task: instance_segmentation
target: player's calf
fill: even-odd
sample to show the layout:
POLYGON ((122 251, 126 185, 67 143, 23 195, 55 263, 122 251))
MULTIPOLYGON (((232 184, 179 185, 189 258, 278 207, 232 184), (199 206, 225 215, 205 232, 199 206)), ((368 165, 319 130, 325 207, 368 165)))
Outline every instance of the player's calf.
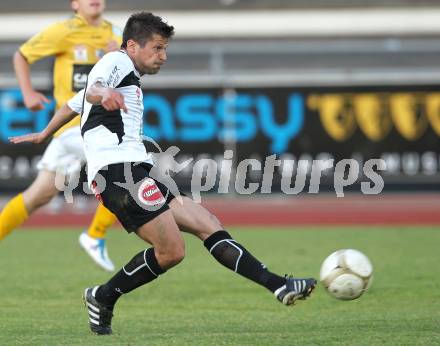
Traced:
POLYGON ((235 241, 228 232, 222 230, 214 233, 204 241, 205 246, 217 261, 226 267, 243 276, 265 287, 275 294, 275 295, 284 305, 292 305, 297 299, 305 299, 312 291, 316 285, 316 280, 311 278, 309 279, 297 279, 290 277, 282 277, 269 271, 265 265, 260 262, 254 257, 240 244, 235 241))

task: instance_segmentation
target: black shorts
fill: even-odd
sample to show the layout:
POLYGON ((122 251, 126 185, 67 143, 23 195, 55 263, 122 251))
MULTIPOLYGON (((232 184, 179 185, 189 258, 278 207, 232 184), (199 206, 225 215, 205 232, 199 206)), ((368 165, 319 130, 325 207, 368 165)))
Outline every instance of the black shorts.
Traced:
POLYGON ((139 163, 127 162, 123 163, 111 164, 99 171, 97 176, 92 184, 93 189, 97 198, 102 202, 104 206, 116 215, 120 222, 127 232, 135 232, 140 227, 153 219, 165 211, 169 209, 168 203, 175 197, 166 186, 150 177, 150 171, 153 165, 146 163, 139 163), (105 183, 105 188, 101 188, 103 180, 105 183))

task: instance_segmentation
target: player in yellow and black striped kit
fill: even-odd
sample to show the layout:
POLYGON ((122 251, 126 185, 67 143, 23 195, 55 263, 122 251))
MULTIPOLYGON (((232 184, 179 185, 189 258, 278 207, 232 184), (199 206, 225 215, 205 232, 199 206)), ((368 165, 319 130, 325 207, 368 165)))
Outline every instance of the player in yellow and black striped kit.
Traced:
MULTIPOLYGON (((41 110, 49 100, 42 94, 34 90, 31 84, 29 65, 40 59, 51 56, 55 57, 53 74, 54 94, 57 109, 63 105, 86 85, 87 76, 93 66, 106 52, 119 49, 122 39, 120 30, 102 18, 106 0, 70 0, 71 6, 76 14, 71 18, 49 26, 22 45, 14 56, 13 63, 26 107, 33 111, 41 110)), ((58 192, 55 183, 56 172, 63 172, 66 176, 80 169, 81 164, 85 162, 82 140, 79 127, 79 116, 58 131, 49 145, 37 167, 40 171, 31 186, 8 202, 0 214, 0 240, 25 221, 33 211, 50 201, 58 192)), ((115 268, 108 256, 105 240, 106 229, 114 223, 117 217, 100 204, 93 220, 87 232, 82 233, 79 239, 80 244, 98 265, 111 272, 115 268)))

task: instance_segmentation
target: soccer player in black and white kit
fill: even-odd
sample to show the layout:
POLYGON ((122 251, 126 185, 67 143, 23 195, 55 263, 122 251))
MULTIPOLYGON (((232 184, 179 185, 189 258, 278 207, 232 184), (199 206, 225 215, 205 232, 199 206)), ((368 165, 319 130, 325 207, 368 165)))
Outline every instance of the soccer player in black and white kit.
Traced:
POLYGON ((167 58, 166 50, 174 28, 163 22, 161 18, 149 13, 143 12, 131 15, 124 29, 122 50, 106 54, 90 72, 85 93, 81 92, 58 111, 44 132, 26 136, 14 142, 26 141, 39 142, 52 133, 55 128, 68 119, 71 113, 83 111, 81 119, 81 128, 88 167, 88 183, 104 205, 116 215, 128 233, 132 232, 152 246, 137 254, 116 274, 106 283, 86 289, 84 295, 91 330, 97 334, 110 334, 114 305, 121 296, 157 278, 184 259, 185 249, 181 231, 188 232, 202 240, 209 253, 224 266, 268 289, 285 305, 292 305, 296 300, 308 297, 317 283, 314 279, 299 279, 288 276, 282 277, 271 272, 228 233, 217 219, 204 208, 185 196, 178 200, 166 186, 153 178, 151 174, 153 163, 142 142, 143 105, 139 78, 145 74, 157 74, 167 58))

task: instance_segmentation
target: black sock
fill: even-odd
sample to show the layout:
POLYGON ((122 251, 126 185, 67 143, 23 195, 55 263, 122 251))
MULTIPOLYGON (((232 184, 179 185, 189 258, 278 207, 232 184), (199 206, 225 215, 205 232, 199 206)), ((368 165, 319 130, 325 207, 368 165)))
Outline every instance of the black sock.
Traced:
POLYGON ((157 278, 161 274, 165 272, 159 265, 154 254, 154 248, 149 248, 134 256, 127 264, 106 283, 100 286, 96 292, 95 297, 99 302, 110 306, 114 305, 117 300, 121 295, 129 292, 157 278))
POLYGON ((214 233, 204 241, 204 245, 217 261, 226 267, 247 278, 265 287, 273 292, 285 284, 285 278, 269 272, 266 267, 249 253, 244 247, 233 240, 229 233, 223 230, 221 230, 214 233))

